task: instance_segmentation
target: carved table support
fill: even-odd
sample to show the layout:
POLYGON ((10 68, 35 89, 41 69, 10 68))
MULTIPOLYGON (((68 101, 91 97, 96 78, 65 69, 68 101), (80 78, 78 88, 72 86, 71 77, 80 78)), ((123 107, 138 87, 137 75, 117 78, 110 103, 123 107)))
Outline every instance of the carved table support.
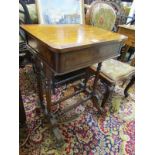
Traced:
POLYGON ((40 104, 42 108, 43 109, 45 114, 48 118, 50 120, 51 126, 52 136, 53 134, 55 139, 56 137, 56 147, 59 147, 63 145, 64 141, 62 136, 58 128, 57 127, 57 120, 56 120, 54 115, 50 113, 51 101, 51 78, 52 74, 48 67, 45 65, 44 64, 46 79, 46 84, 45 88, 46 94, 47 107, 46 108, 44 104, 43 103, 43 89, 41 77, 41 61, 38 59, 36 59, 35 68, 36 66, 37 81, 38 93, 40 101, 40 104))
POLYGON ((41 77, 41 61, 40 63, 39 59, 38 60, 36 57, 35 62, 36 75, 38 76, 36 76, 37 82, 37 89, 39 97, 40 107, 41 105, 42 109, 45 109, 45 107, 43 103, 43 89, 41 77))
POLYGON ((51 127, 51 131, 52 133, 50 134, 54 135, 54 137, 56 141, 55 145, 57 146, 55 147, 60 147, 64 144, 64 140, 63 137, 60 132, 57 126, 58 126, 58 122, 54 114, 51 113, 51 108, 52 104, 51 99, 52 92, 51 94, 52 89, 54 94, 55 93, 55 89, 53 86, 51 90, 51 84, 55 82, 54 81, 50 81, 53 79, 54 75, 49 69, 46 65, 45 67, 45 71, 46 81, 46 88, 45 86, 46 94, 47 109, 46 113, 50 121, 51 127))
POLYGON ((49 69, 45 66, 45 74, 46 80, 45 78, 46 81, 45 82, 46 86, 45 84, 46 98, 47 108, 48 112, 50 112, 51 106, 51 75, 52 75, 49 69))

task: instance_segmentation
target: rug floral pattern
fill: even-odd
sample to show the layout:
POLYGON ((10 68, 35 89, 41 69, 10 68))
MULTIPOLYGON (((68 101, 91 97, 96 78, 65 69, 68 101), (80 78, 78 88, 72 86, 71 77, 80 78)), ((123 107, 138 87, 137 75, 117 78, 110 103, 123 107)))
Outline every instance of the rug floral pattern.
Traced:
MULTIPOLYGON (((38 98, 36 88, 36 80, 31 66, 27 66, 20 70, 20 87, 21 91, 27 118, 26 122, 27 124, 27 128, 20 128, 19 150, 21 155, 135 155, 135 131, 134 108, 134 88, 130 89, 130 94, 128 98, 124 98, 123 93, 123 88, 119 86, 116 86, 114 94, 112 98, 112 103, 118 103, 118 111, 111 111, 109 107, 110 107, 110 103, 106 103, 103 115, 97 115, 97 109, 93 105, 92 101, 88 101, 85 105, 77 107, 77 108, 66 114, 66 119, 76 113, 79 116, 74 119, 64 123, 60 123, 59 126, 60 131, 64 138, 64 144, 62 148, 56 149, 55 144, 55 140, 51 133, 48 121, 47 121, 42 112, 38 104, 38 98), (26 137, 28 139, 25 141, 26 137)), ((58 107, 52 107, 54 112, 59 108, 60 109, 67 105, 73 104, 77 100, 84 94, 81 94, 78 96, 68 100, 63 103, 58 107)), ((68 91, 72 92, 74 89, 71 85, 67 91, 62 93, 61 88, 57 89, 57 92, 55 96, 52 96, 52 100, 55 100, 68 93, 68 91)), ((102 85, 99 85, 100 92, 104 92, 104 88, 102 88, 102 85)), ((91 81, 88 82, 91 84, 91 81)))

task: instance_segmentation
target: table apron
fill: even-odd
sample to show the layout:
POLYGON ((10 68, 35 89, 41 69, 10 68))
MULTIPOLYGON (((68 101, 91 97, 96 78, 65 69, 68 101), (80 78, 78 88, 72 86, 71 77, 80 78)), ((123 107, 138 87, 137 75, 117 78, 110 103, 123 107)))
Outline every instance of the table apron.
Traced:
POLYGON ((94 64, 105 60, 109 58, 113 58, 119 56, 120 54, 120 49, 122 45, 122 43, 120 42, 114 42, 109 44, 103 45, 102 44, 85 48, 67 52, 62 53, 60 52, 54 52, 45 45, 39 41, 33 38, 29 37, 28 43, 30 47, 36 51, 40 56, 41 57, 45 60, 54 71, 56 73, 59 75, 64 74, 83 68, 90 66, 94 64))

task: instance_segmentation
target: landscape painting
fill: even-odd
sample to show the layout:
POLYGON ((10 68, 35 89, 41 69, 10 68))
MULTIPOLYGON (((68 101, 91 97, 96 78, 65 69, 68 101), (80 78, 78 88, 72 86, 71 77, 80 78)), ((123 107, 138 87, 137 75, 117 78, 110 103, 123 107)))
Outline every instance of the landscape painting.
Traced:
POLYGON ((83 0, 36 0, 37 4, 39 20, 40 24, 84 24, 84 9, 83 0))

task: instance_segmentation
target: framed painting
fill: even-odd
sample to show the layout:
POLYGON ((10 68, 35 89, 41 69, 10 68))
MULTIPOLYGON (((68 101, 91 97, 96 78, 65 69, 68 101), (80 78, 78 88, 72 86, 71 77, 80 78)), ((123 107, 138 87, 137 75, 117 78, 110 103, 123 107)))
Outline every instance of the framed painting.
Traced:
POLYGON ((39 22, 41 24, 84 24, 84 1, 82 0, 36 0, 37 8, 38 12, 39 22))

